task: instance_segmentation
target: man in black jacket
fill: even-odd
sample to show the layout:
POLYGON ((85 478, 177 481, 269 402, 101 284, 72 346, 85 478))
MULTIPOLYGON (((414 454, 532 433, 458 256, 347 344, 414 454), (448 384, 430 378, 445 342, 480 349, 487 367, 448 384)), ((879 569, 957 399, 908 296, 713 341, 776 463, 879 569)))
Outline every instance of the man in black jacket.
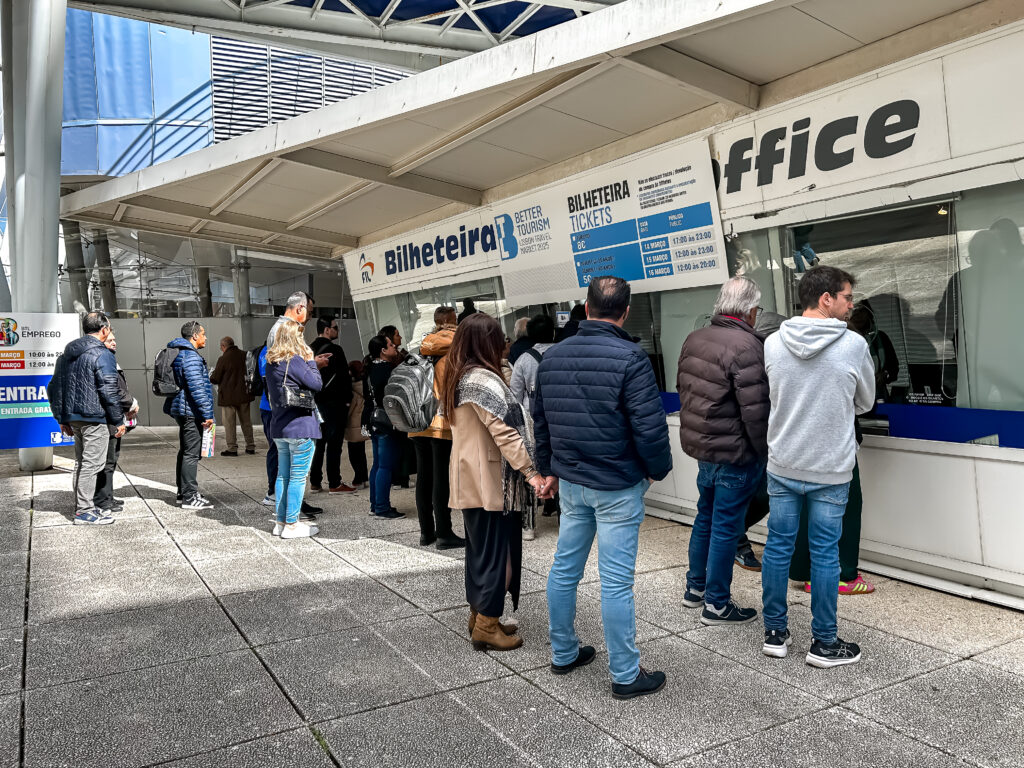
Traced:
MULTIPOLYGON (((109 438, 105 464, 102 472, 97 475, 96 490, 93 499, 94 505, 108 515, 123 508, 124 502, 114 496, 114 474, 118 464, 121 447, 121 438, 114 426, 108 426, 109 438)), ((123 423, 127 431, 133 429, 139 410, 139 405, 128 389, 126 376, 120 365, 115 363, 118 376, 119 401, 124 413, 123 423)), ((115 336, 111 334, 104 344, 116 357, 117 348, 115 336)))
POLYGON ((622 327, 629 314, 630 284, 621 278, 604 276, 591 280, 586 307, 587 319, 581 322, 578 334, 546 350, 538 369, 533 409, 538 473, 553 478, 542 490, 544 497, 560 489, 562 511, 557 549, 547 585, 553 672, 563 674, 594 659, 595 649, 580 645, 574 626, 577 589, 596 533, 598 537, 602 608, 613 696, 622 699, 653 693, 665 684, 665 673, 642 670, 636 645, 633 588, 640 525, 644 516, 643 497, 653 480, 665 479, 672 465, 666 418, 650 359, 622 327))
POLYGON ((55 402, 51 401, 51 407, 65 434, 74 435, 76 455, 74 486, 76 498, 76 515, 73 524, 111 524, 115 519, 94 505, 97 476, 103 471, 111 434, 120 439, 125 433, 124 414, 120 401, 116 363, 113 353, 104 345, 115 336, 107 316, 100 312, 90 312, 82 320, 84 336, 69 343, 64 350, 63 359, 54 375, 60 379, 53 388, 55 402))
POLYGON ((702 609, 700 620, 705 625, 740 624, 755 620, 758 611, 737 606, 731 599, 732 572, 737 543, 744 530, 744 515, 763 475, 767 456, 767 429, 770 404, 762 337, 754 330, 761 294, 758 284, 746 277, 733 277, 724 284, 716 301, 710 326, 696 330, 685 339, 679 359, 677 384, 681 402, 680 435, 683 451, 699 461, 697 514, 689 544, 689 567, 683 606, 702 609))
POLYGON ((352 380, 345 354, 341 347, 335 343, 339 335, 338 322, 333 316, 319 317, 317 323, 318 335, 310 345, 315 356, 328 355, 327 364, 321 371, 323 387, 315 396, 317 406, 323 419, 321 426, 322 437, 317 440, 310 473, 311 489, 316 492, 323 491, 323 462, 326 453, 328 486, 331 493, 353 493, 357 489, 342 482, 341 471, 341 458, 349 407, 352 397, 352 380))

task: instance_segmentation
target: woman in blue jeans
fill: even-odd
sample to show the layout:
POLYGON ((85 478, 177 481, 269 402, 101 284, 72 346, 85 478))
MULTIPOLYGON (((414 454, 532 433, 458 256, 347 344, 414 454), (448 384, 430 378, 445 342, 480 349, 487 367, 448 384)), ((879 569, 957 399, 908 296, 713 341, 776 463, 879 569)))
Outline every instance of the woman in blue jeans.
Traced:
POLYGON ((315 410, 287 405, 285 389, 319 392, 323 383, 318 369, 326 365, 329 354, 315 357, 303 337, 303 326, 296 322, 279 325, 273 344, 268 350, 266 374, 268 398, 271 406, 271 416, 269 434, 278 450, 278 469, 276 483, 276 522, 273 533, 283 539, 314 537, 319 531, 318 526, 298 521, 316 441, 322 435, 315 410))
POLYGON ((368 347, 369 356, 366 362, 367 373, 366 380, 369 391, 364 393, 366 406, 363 422, 372 436, 373 462, 369 475, 371 516, 393 519, 405 516, 391 505, 390 496, 393 471, 401 457, 399 444, 394 429, 383 415, 383 400, 385 387, 400 358, 400 352, 389 337, 377 336, 370 340, 368 347))

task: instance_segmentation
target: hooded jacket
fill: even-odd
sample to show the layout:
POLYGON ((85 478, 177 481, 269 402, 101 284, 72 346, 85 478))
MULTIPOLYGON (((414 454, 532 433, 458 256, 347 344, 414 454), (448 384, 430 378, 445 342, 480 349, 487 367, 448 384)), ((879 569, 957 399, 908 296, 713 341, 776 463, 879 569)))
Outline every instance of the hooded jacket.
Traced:
POLYGON ((61 424, 68 424, 75 421, 100 424, 121 425, 124 414, 120 401, 115 355, 95 336, 87 335, 70 342, 65 348, 61 363, 55 371, 56 382, 51 397, 51 409, 61 424))
POLYGON ((765 364, 770 387, 771 409, 768 426, 768 471, 778 476, 805 482, 832 485, 851 481, 856 452, 855 416, 872 409, 875 390, 875 372, 866 341, 839 320, 796 317, 784 322, 779 331, 765 340, 765 364))
POLYGON ((168 343, 167 348, 176 348, 180 350, 172 365, 175 381, 181 389, 170 401, 169 415, 176 418, 181 417, 205 420, 214 419, 214 401, 207 363, 190 341, 180 337, 168 343))
POLYGON ((682 347, 678 364, 677 383, 681 403, 680 420, 680 440, 684 452, 697 460, 719 464, 746 464, 767 459, 767 431, 770 406, 768 380, 765 372, 763 341, 754 328, 741 320, 715 314, 709 327, 696 330, 687 337, 682 347))

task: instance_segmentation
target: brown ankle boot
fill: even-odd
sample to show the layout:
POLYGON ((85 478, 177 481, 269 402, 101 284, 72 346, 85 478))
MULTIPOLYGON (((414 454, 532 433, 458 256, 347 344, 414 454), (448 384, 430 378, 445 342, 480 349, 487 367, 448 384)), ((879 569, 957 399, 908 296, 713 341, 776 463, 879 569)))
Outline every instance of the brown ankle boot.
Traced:
MULTIPOLYGON (((516 635, 518 632, 518 625, 504 624, 499 621, 499 625, 502 632, 509 636, 516 635)), ((475 609, 471 608, 467 626, 470 636, 472 636, 478 614, 475 609)))
POLYGON ((489 649, 502 651, 515 649, 522 645, 522 638, 518 636, 506 635, 497 617, 489 617, 479 614, 476 619, 472 635, 473 646, 478 650, 484 650, 489 649))

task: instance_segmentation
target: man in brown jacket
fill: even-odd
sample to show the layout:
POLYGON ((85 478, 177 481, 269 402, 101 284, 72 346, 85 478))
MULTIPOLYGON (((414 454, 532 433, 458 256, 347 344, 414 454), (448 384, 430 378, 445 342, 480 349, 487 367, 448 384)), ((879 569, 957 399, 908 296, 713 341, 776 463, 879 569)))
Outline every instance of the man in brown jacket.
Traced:
POLYGON ((218 404, 221 408, 226 433, 227 449, 221 452, 221 456, 232 457, 238 456, 236 424, 240 424, 246 445, 245 452, 250 455, 255 454, 255 447, 249 406, 251 402, 245 383, 246 369, 246 356, 244 351, 237 347, 231 337, 224 337, 220 343, 221 355, 210 377, 211 382, 218 386, 218 404))
POLYGON ((739 607, 731 600, 731 581, 737 542, 742 533, 746 509, 764 472, 767 455, 767 428, 770 404, 762 338, 754 330, 761 294, 758 284, 746 277, 733 277, 724 284, 716 302, 710 326, 692 332, 684 342, 679 360, 677 385, 681 400, 680 434, 683 451, 698 461, 698 509, 689 544, 689 566, 683 604, 687 607, 703 607, 700 620, 704 625, 739 624, 755 620, 758 611, 739 607))

